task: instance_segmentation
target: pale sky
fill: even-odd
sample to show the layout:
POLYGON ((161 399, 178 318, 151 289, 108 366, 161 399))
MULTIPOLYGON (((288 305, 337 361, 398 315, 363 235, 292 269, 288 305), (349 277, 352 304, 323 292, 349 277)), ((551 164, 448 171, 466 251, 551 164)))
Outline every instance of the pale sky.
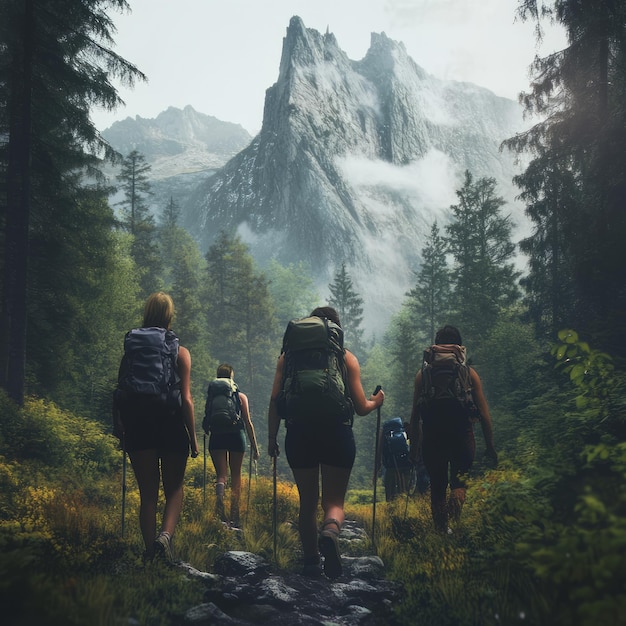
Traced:
POLYGON ((537 53, 544 55, 562 47, 565 40, 560 30, 549 30, 541 48, 536 47, 533 24, 514 19, 518 0, 129 0, 132 14, 112 13, 117 29, 115 51, 147 75, 149 81, 129 90, 116 85, 126 105, 111 113, 95 109, 91 117, 101 131, 116 121, 130 117, 153 118, 170 106, 182 108, 189 104, 197 111, 225 121, 241 124, 252 136, 260 130, 266 89, 277 80, 283 41, 291 16, 298 15, 307 27, 325 33, 328 27, 350 59, 359 60, 366 55, 372 32, 385 32, 391 39, 404 43, 408 53, 418 65, 437 78, 466 81, 488 88, 498 95, 514 99, 529 86, 528 69, 537 53))

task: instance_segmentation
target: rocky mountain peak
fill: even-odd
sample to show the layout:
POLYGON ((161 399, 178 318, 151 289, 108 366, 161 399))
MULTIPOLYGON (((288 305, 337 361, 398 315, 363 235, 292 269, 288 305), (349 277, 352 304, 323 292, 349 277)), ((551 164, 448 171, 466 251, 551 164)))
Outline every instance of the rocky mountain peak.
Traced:
POLYGON ((287 28, 277 82, 267 90, 262 130, 252 143, 197 189, 186 208, 187 226, 200 236, 202 247, 207 247, 221 230, 238 231, 260 263, 273 256, 283 263, 308 261, 322 294, 343 261, 365 302, 365 320, 368 325, 383 323, 412 286, 420 261, 419 254, 435 218, 443 226, 466 168, 477 177, 488 175, 498 179, 503 197, 513 200, 512 176, 517 173, 511 156, 498 150, 502 141, 520 129, 522 117, 518 104, 474 85, 440 80, 428 74, 409 57, 404 46, 383 34, 372 34, 370 49, 361 61, 351 61, 339 47, 334 36, 306 28, 299 17, 294 17, 287 28))

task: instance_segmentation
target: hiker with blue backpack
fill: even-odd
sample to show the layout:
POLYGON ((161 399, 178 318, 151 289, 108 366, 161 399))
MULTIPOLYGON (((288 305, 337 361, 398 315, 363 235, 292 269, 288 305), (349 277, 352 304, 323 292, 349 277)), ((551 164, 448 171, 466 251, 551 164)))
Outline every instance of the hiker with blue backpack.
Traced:
POLYGON ((114 395, 114 434, 120 438, 124 453, 128 452, 140 494, 139 523, 145 547, 144 559, 150 562, 155 556, 167 561, 172 561, 172 539, 181 513, 183 502, 183 482, 190 449, 192 457, 198 456, 198 445, 195 428, 194 407, 190 389, 191 355, 180 343, 171 326, 175 312, 173 300, 167 293, 159 292, 151 295, 145 303, 142 327, 129 331, 124 338, 124 355, 120 365, 117 388, 114 395), (157 535, 157 504, 161 482, 165 498, 165 502, 160 531, 157 535))
POLYGON ((401 495, 409 492, 414 474, 415 465, 410 457, 409 441, 407 435, 408 424, 404 423, 399 416, 385 420, 379 433, 378 456, 375 463, 374 481, 382 473, 383 484, 385 489, 385 499, 388 503, 401 495))
POLYGON ((252 423, 247 396, 240 391, 234 380, 234 368, 228 364, 222 364, 217 367, 216 378, 209 383, 202 429, 209 435, 209 451, 216 471, 216 516, 231 528, 238 529, 240 524, 241 471, 246 448, 245 432, 250 442, 252 459, 256 462, 260 456, 254 428, 252 423), (224 504, 225 491, 229 468, 231 481, 230 516, 226 515, 224 504))
POLYGON ((280 451, 277 438, 281 417, 286 423, 285 452, 299 492, 299 516, 298 525, 304 560, 303 574, 314 577, 322 575, 321 554, 324 558, 323 571, 329 579, 339 578, 343 572, 338 539, 344 519, 344 501, 356 451, 352 427, 354 411, 361 417, 380 407, 385 399, 383 391, 366 399, 360 376, 360 368, 357 358, 343 346, 343 332, 337 311, 330 307, 318 307, 309 317, 289 322, 283 338, 283 346, 276 368, 268 415, 268 454, 275 460, 280 451), (318 532, 318 509, 320 497, 320 474, 323 520, 318 532))
POLYGON ((446 534, 452 532, 448 525, 449 519, 459 521, 466 494, 465 478, 473 464, 475 453, 474 423, 480 422, 486 446, 486 456, 492 466, 497 466, 497 455, 493 441, 492 421, 480 378, 476 371, 467 364, 466 351, 459 331, 456 327, 447 325, 437 332, 434 344, 424 352, 423 365, 415 376, 413 404, 411 418, 411 433, 417 435, 411 437, 411 458, 416 462, 422 458, 430 477, 431 497, 431 513, 436 530, 446 534))

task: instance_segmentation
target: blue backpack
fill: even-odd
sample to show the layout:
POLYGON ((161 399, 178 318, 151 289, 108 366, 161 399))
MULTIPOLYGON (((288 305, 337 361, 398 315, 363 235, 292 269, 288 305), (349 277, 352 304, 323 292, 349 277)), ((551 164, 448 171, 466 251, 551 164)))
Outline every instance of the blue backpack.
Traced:
POLYGON ((412 464, 410 459, 407 435, 404 425, 400 417, 396 417, 388 420, 382 425, 382 458, 383 464, 386 469, 397 469, 399 470, 411 468, 412 464))
POLYGON ((159 404, 174 410, 180 408, 182 404, 179 375, 177 369, 179 346, 179 339, 173 331, 155 327, 131 329, 124 337, 124 355, 121 362, 118 375, 118 384, 115 394, 115 399, 122 407, 129 402, 144 401, 159 404))

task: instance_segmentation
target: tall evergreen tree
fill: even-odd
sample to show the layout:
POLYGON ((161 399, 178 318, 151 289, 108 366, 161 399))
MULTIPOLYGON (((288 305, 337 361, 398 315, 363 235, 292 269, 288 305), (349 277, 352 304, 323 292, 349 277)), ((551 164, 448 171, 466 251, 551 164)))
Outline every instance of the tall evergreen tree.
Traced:
POLYGON ((134 149, 123 159, 120 172, 117 177, 124 194, 124 200, 119 203, 122 207, 124 215, 121 222, 123 226, 133 237, 132 255, 141 274, 141 282, 145 297, 160 287, 158 278, 161 268, 161 264, 157 241, 157 229, 155 220, 149 209, 147 198, 152 194, 149 179, 150 165, 145 161, 145 156, 134 149))
POLYGON ((528 274, 519 282, 524 288, 524 298, 528 313, 539 335, 553 339, 559 329, 565 327, 568 322, 570 304, 577 299, 573 276, 574 264, 568 244, 571 225, 566 217, 569 211, 574 211, 577 203, 575 182, 570 171, 565 171, 546 154, 531 163, 524 174, 516 177, 516 183, 522 188, 521 199, 526 202, 526 212, 535 225, 534 233, 520 242, 520 250, 528 255, 528 274))
POLYGON ((177 249, 182 245, 185 245, 185 240, 181 241, 181 237, 187 233, 179 226, 180 210, 172 195, 164 207, 159 217, 159 222, 157 228, 157 235, 161 260, 162 278, 164 289, 170 289, 172 281, 173 259, 175 258, 177 249))
MULTIPOLYGON (((0 366, 0 383, 14 400, 21 404, 24 395, 27 335, 27 317, 32 316, 47 317, 33 285, 34 270, 28 267, 32 253, 32 232, 37 227, 41 241, 53 247, 54 243, 47 235, 47 226, 57 223, 60 212, 68 217, 64 224, 75 223, 69 213, 80 214, 82 200, 77 173, 86 170, 93 174, 97 160, 92 150, 112 154, 111 149, 103 142, 89 117, 90 107, 94 105, 112 109, 121 102, 110 80, 118 77, 131 86, 135 79, 144 77, 136 68, 111 51, 113 24, 107 13, 109 9, 128 10, 128 4, 123 0, 6 0, 0 4, 0 120, 0 178, 7 195, 2 203, 4 260, 1 309, 0 366)), ((80 275, 84 270, 75 265, 73 254, 57 257, 59 272, 80 275)), ((39 244, 35 253, 41 253, 43 248, 39 244)))
POLYGON ((206 254, 207 266, 207 288, 206 292, 207 312, 207 323, 210 334, 210 348, 212 356, 221 361, 229 362, 236 369, 238 380, 253 398, 265 398, 270 390, 275 366, 276 350, 279 335, 272 301, 269 292, 267 278, 256 269, 247 247, 239 238, 222 233, 206 254))
POLYGON ((417 276, 416 285, 407 293, 409 306, 413 313, 412 317, 417 329, 421 329, 426 338, 427 342, 433 342, 437 327, 444 323, 448 316, 451 292, 450 275, 446 259, 447 245, 445 240, 441 235, 436 220, 432 225, 429 239, 422 253, 422 264, 417 276))
POLYGON ((269 278, 269 289, 276 308, 276 314, 280 325, 286 328, 288 322, 292 319, 306 316, 318 305, 320 300, 308 267, 303 262, 283 266, 274 259, 272 259, 265 270, 269 278))
POLYGON ((509 217, 499 215, 505 200, 495 194, 496 181, 492 178, 482 178, 474 181, 470 172, 466 171, 463 185, 457 192, 459 203, 450 207, 453 217, 452 222, 446 226, 448 248, 454 257, 455 264, 452 271, 454 314, 456 324, 463 328, 463 334, 477 341, 483 339, 496 320, 501 309, 512 304, 520 296, 516 283, 519 275, 510 261, 514 253, 515 246, 511 241, 511 225, 509 217))
MULTIPOLYGON (((563 26, 567 35, 567 47, 544 58, 537 58, 532 67, 534 78, 529 92, 520 96, 527 111, 538 116, 541 121, 527 131, 507 141, 506 145, 516 150, 529 152, 534 160, 518 181, 524 191, 540 189, 537 199, 545 203, 545 215, 530 215, 535 223, 533 250, 542 250, 542 241, 555 235, 546 229, 559 222, 563 236, 558 258, 569 263, 561 268, 569 271, 576 288, 571 299, 561 309, 570 325, 604 334, 604 345, 619 346, 619 352, 626 355, 626 324, 623 313, 626 306, 626 283, 623 273, 626 256, 623 243, 626 237, 626 161, 623 157, 626 143, 626 4, 612 0, 583 1, 577 0, 521 0, 518 11, 522 19, 536 21, 541 37, 541 20, 547 18, 563 26), (564 179, 558 184, 541 184, 548 174, 551 178, 557 171, 564 179), (564 198, 562 192, 564 187, 569 188, 564 198)), ((542 270, 539 257, 530 271, 535 284, 542 284, 536 274, 542 270)))
POLYGON ((384 391, 388 391, 391 399, 392 414, 399 414, 408 417, 411 411, 415 375, 421 366, 424 347, 430 340, 424 341, 425 333, 420 333, 417 326, 414 312, 411 302, 407 299, 398 313, 393 316, 384 339, 385 349, 392 358, 390 369, 393 373, 384 391))
POLYGON ((362 324, 363 320, 363 300, 354 289, 352 280, 347 270, 344 262, 341 267, 337 270, 332 281, 329 285, 330 296, 328 302, 338 313, 346 334, 350 348, 358 357, 363 358, 364 345, 362 324))

